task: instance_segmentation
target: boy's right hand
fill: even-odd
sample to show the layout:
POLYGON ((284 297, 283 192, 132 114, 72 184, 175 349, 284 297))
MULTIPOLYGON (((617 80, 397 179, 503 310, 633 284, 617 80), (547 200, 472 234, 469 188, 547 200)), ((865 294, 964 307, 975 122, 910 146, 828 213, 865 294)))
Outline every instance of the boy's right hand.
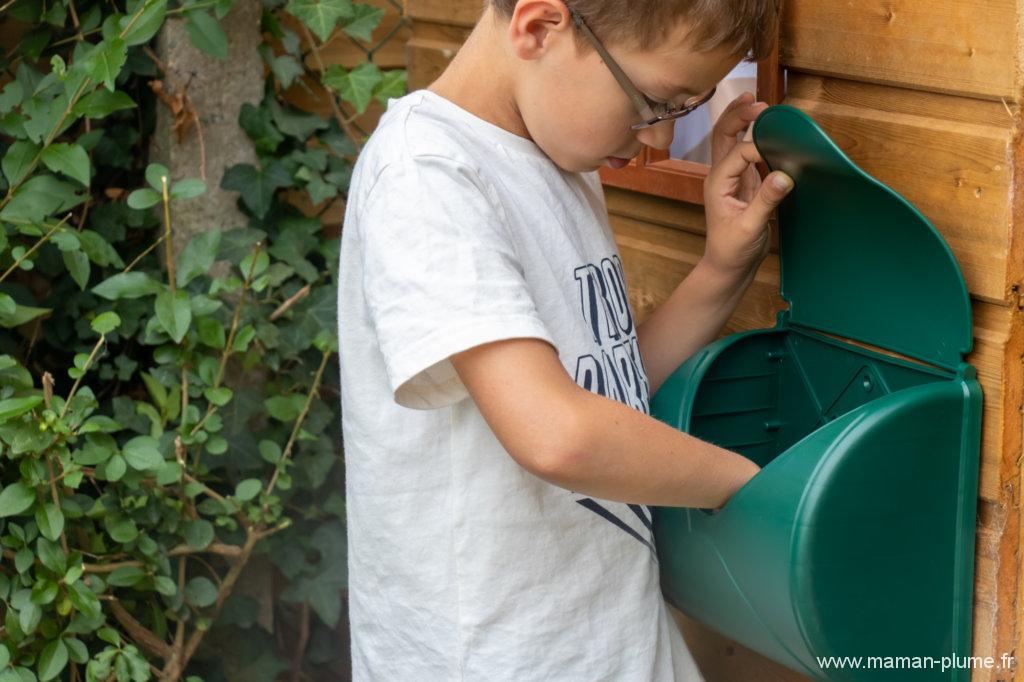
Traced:
POLYGON ((712 134, 712 166, 704 186, 704 194, 707 229, 705 260, 718 270, 732 274, 746 273, 752 268, 756 268, 767 254, 769 245, 768 220, 771 214, 793 187, 792 179, 780 171, 771 172, 762 183, 755 164, 763 160, 752 141, 737 141, 738 136, 769 106, 763 102, 755 102, 752 94, 748 92, 735 99, 723 112, 715 124, 712 134))

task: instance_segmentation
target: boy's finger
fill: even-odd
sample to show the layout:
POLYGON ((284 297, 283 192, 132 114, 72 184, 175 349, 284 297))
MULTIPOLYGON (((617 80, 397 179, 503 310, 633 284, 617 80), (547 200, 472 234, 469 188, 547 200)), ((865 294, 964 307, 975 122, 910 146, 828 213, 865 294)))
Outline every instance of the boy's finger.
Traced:
POLYGON ((735 145, 728 154, 713 166, 709 175, 709 181, 716 187, 722 186, 736 188, 744 173, 751 164, 763 161, 753 142, 740 142, 735 145))
POLYGON ((739 134, 750 129, 750 123, 755 120, 768 105, 763 102, 756 102, 748 91, 735 100, 724 110, 715 123, 712 139, 712 161, 716 162, 727 154, 733 147, 739 134))
POLYGON ((783 172, 777 171, 768 175, 762 183, 757 193, 744 212, 743 221, 747 226, 754 227, 765 225, 772 213, 793 188, 794 184, 791 178, 783 172))

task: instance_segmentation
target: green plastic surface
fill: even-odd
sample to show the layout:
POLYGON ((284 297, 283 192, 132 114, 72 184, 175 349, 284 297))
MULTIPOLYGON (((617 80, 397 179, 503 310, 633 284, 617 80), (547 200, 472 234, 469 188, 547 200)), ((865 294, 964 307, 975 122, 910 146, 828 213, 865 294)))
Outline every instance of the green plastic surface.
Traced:
POLYGON ((972 318, 968 292, 950 249, 928 220, 902 197, 855 166, 806 113, 787 105, 767 109, 754 124, 754 142, 770 168, 787 172, 795 181, 795 187, 779 209, 780 266, 782 295, 790 304, 791 324, 845 336, 954 370, 972 344, 972 318))
POLYGON ((654 529, 665 599, 690 616, 759 653, 816 679, 856 682, 867 680, 970 680, 969 669, 939 669, 942 656, 970 656, 974 547, 982 396, 973 367, 962 361, 971 337, 969 307, 953 321, 925 319, 917 309, 898 310, 896 305, 919 306, 920 278, 900 278, 897 271, 858 288, 842 277, 857 262, 861 284, 876 270, 899 269, 882 242, 908 256, 918 238, 934 269, 927 275, 932 297, 945 296, 952 300, 928 303, 927 310, 959 311, 966 300, 961 275, 941 237, 906 202, 855 167, 804 114, 785 106, 768 109, 755 125, 755 140, 774 166, 789 171, 805 193, 779 214, 784 283, 793 308, 780 314, 775 328, 731 335, 703 348, 672 374, 652 399, 652 413, 668 424, 751 458, 764 468, 715 513, 694 508, 654 507, 654 529), (817 332, 816 324, 829 333, 844 334, 930 361, 927 365, 891 357, 817 332), (933 657, 934 667, 887 669, 878 667, 906 663, 901 657, 933 657), (872 220, 870 206, 852 207, 850 197, 881 197, 878 221, 872 220), (860 668, 828 666, 824 657, 862 657, 860 668), (883 238, 874 226, 884 222, 898 238, 883 238), (859 230, 857 239, 825 235, 844 230, 859 230), (844 306, 833 311, 824 306, 830 295, 844 306), (872 249, 858 242, 867 235, 880 242, 872 249), (927 327, 906 332, 907 320, 927 327), (914 292, 885 290, 882 282, 914 292), (807 249, 804 238, 819 246, 807 249))

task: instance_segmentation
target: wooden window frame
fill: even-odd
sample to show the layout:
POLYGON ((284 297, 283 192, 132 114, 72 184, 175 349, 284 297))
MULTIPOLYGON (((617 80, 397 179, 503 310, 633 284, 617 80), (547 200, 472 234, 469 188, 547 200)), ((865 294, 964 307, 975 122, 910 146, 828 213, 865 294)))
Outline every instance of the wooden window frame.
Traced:
MULTIPOLYGON (((641 153, 622 169, 615 170, 605 166, 598 170, 603 185, 631 190, 699 205, 703 205, 703 189, 710 165, 669 158, 669 151, 645 147, 641 153)), ((757 99, 773 105, 781 103, 784 98, 784 76, 780 61, 778 35, 772 50, 767 57, 757 63, 757 99)))

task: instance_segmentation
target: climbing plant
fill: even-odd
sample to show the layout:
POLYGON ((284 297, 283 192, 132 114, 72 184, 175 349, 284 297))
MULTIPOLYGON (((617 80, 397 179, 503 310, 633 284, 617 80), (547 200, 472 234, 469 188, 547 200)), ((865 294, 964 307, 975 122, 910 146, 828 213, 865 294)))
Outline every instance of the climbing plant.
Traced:
POLYGON ((207 185, 197 177, 171 181, 169 169, 145 159, 157 107, 168 105, 161 64, 148 45, 170 17, 182 17, 193 45, 217 60, 231 58, 221 22, 237 0, 0 0, 0 27, 21 33, 0 61, 0 574, 0 680, 214 680, 335 679, 345 571, 344 506, 335 350, 338 238, 325 238, 320 215, 333 200, 345 198, 352 167, 366 135, 356 122, 370 103, 405 93, 405 71, 378 69, 369 46, 384 13, 380 7, 343 0, 265 0, 262 18, 265 97, 259 105, 243 105, 238 122, 252 140, 259 162, 231 167, 216 183, 237 193, 249 225, 224 231, 213 225, 176 252, 174 206, 206 199, 207 185), (325 64, 319 48, 337 30, 365 48, 367 60, 351 69, 325 64), (332 114, 326 118, 295 109, 283 95, 288 88, 326 86, 332 114), (257 559, 272 564, 277 580, 273 595, 240 594, 239 580, 257 559), (276 637, 258 625, 272 597, 278 626, 276 637), (299 195, 313 213, 293 207, 299 195))

